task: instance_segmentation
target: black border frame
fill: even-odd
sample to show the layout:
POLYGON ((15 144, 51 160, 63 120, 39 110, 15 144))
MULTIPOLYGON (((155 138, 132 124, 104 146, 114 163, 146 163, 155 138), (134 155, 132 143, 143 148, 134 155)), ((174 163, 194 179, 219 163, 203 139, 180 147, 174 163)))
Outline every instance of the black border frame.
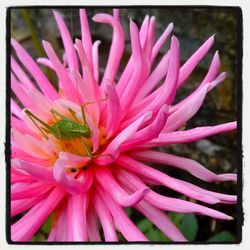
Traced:
POLYGON ((6 216, 5 220, 6 228, 6 239, 8 244, 15 245, 131 245, 135 244, 154 245, 197 245, 226 244, 230 245, 234 244, 238 244, 242 242, 242 227, 244 224, 244 213, 242 203, 243 186, 242 163, 243 154, 242 145, 242 85, 242 69, 243 47, 243 20, 241 7, 237 6, 226 6, 204 5, 100 5, 96 6, 92 5, 79 6, 63 5, 42 5, 30 6, 20 5, 18 6, 9 6, 6 10, 6 108, 6 124, 5 151, 6 173, 6 216), (34 9, 38 9, 42 8, 47 9, 51 9, 56 8, 65 9, 69 8, 74 9, 84 8, 89 9, 117 8, 121 9, 146 8, 171 8, 176 9, 180 8, 184 9, 197 9, 201 8, 206 9, 237 9, 237 79, 237 155, 237 160, 238 164, 237 169, 237 195, 238 199, 237 210, 237 238, 235 242, 213 242, 195 241, 186 243, 184 242, 161 242, 156 241, 142 242, 138 241, 132 242, 59 242, 16 242, 11 240, 10 189, 10 168, 11 164, 10 160, 11 152, 11 135, 10 130, 11 126, 10 111, 10 95, 11 91, 10 80, 10 63, 11 47, 10 42, 11 24, 11 20, 10 18, 12 9, 22 9, 20 8, 34 9))

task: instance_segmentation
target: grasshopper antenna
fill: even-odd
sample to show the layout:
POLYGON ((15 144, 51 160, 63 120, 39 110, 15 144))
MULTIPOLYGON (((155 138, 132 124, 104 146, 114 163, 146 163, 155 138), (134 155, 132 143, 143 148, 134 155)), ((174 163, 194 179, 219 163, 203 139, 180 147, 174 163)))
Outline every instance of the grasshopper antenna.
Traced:
POLYGON ((84 110, 86 106, 100 102, 105 101, 109 98, 108 97, 106 93, 105 96, 106 94, 105 98, 99 100, 87 102, 82 105, 81 106, 81 110, 84 123, 85 124, 87 124, 85 112, 84 110))
POLYGON ((93 158, 93 155, 92 154, 87 147, 83 141, 81 137, 80 140, 80 142, 84 148, 88 156, 89 157, 93 158))
POLYGON ((27 109, 24 111, 34 124, 40 131, 45 137, 47 140, 48 138, 48 137, 43 130, 39 127, 35 121, 36 120, 40 122, 46 129, 48 129, 49 132, 50 130, 51 129, 49 125, 48 125, 37 117, 31 112, 27 109))

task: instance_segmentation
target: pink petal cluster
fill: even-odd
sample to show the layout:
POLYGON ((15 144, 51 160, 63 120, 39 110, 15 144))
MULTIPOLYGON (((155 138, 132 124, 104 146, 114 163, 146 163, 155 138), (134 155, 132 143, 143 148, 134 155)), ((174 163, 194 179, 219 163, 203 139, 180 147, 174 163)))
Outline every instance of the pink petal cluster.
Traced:
POLYGON ((117 76, 125 45, 124 31, 119 20, 119 11, 114 9, 113 14, 97 14, 92 18, 96 22, 112 26, 113 34, 107 64, 102 78, 99 77, 98 52, 101 41, 92 41, 85 9, 80 9, 80 18, 82 38, 73 40, 61 16, 56 11, 54 14, 61 36, 65 52, 62 59, 58 56, 50 43, 43 40, 43 46, 48 58, 39 58, 36 63, 16 40, 10 40, 16 56, 11 57, 11 88, 17 99, 11 99, 12 152, 11 177, 11 216, 23 215, 11 225, 11 241, 29 241, 53 212, 52 227, 47 241, 101 241, 100 228, 102 228, 105 241, 118 241, 117 231, 121 233, 127 241, 144 241, 148 240, 127 215, 125 211, 125 207, 134 207, 173 241, 186 241, 184 236, 170 219, 165 211, 200 214, 223 220, 232 220, 230 216, 195 202, 164 196, 150 189, 154 184, 164 186, 197 201, 209 204, 224 203, 232 204, 237 202, 237 196, 209 191, 193 184, 170 176, 146 164, 157 163, 181 169, 206 182, 236 181, 236 174, 215 174, 196 161, 182 157, 157 151, 154 147, 165 145, 193 142, 212 135, 236 129, 236 121, 219 125, 195 128, 188 130, 179 130, 200 109, 207 94, 227 77, 225 73, 219 73, 220 63, 218 51, 215 53, 207 73, 197 89, 180 102, 172 105, 177 89, 183 85, 197 65, 214 43, 213 35, 181 66, 179 41, 175 36, 171 37, 170 48, 155 67, 153 66, 161 48, 172 32, 173 24, 169 24, 159 39, 155 40, 155 17, 146 16, 140 28, 130 19, 131 55, 120 76, 117 76), (91 152, 90 157, 78 138, 65 141, 59 139, 49 133, 45 136, 24 111, 27 109, 47 124, 52 125, 57 121, 51 110, 52 109, 73 120, 68 108, 75 111, 78 120, 82 121, 81 104, 93 102, 85 107, 86 122, 91 130, 91 139, 82 138, 91 152), (54 71, 58 80, 58 92, 39 67, 37 62, 46 66, 54 71), (22 103, 23 110, 17 102, 22 103), (29 72, 31 79, 25 72, 29 72), (162 80, 163 84, 157 87, 162 80))

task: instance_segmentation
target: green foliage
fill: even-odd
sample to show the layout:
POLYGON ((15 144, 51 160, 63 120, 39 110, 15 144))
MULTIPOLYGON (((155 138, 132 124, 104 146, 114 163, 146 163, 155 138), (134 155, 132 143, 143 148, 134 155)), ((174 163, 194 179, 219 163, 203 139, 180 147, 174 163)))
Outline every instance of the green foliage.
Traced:
POLYGON ((143 219, 143 221, 142 219, 138 225, 139 230, 143 232, 147 238, 151 241, 168 242, 172 241, 166 236, 158 229, 154 227, 154 226, 149 220, 145 219, 143 219))
POLYGON ((146 232, 151 230, 153 228, 153 224, 148 220, 147 219, 143 219, 139 222, 138 227, 142 232, 146 232))
POLYGON ((119 242, 126 242, 125 238, 123 236, 120 232, 117 232, 117 234, 119 242))
POLYGON ((181 231, 184 235, 189 241, 194 241, 197 235, 198 229, 198 222, 196 216, 192 214, 184 214, 182 220, 181 219, 180 229, 181 231))
POLYGON ((28 9, 21 9, 20 11, 25 23, 27 26, 30 33, 31 38, 35 48, 38 53, 39 57, 44 57, 45 55, 42 45, 38 36, 38 31, 35 26, 31 19, 30 14, 28 9))
POLYGON ((32 241, 35 242, 40 242, 47 241, 48 236, 51 230, 52 222, 52 214, 44 223, 40 230, 32 237, 32 241))
POLYGON ((230 232, 226 231, 223 231, 219 233, 210 237, 207 241, 210 242, 227 242, 234 241, 236 240, 235 236, 233 236, 230 232))
POLYGON ((32 242, 39 242, 46 241, 46 239, 45 235, 41 234, 43 233, 40 233, 36 234, 36 235, 32 237, 32 242))
POLYGON ((45 234, 49 234, 50 230, 51 230, 52 220, 52 216, 50 216, 45 222, 42 227, 41 229, 45 234))
POLYGON ((125 211, 128 216, 129 217, 130 217, 132 213, 132 209, 130 207, 126 207, 128 208, 125 208, 125 211))
POLYGON ((184 214, 180 213, 169 212, 168 215, 175 225, 179 228, 181 224, 182 220, 184 216, 184 214))

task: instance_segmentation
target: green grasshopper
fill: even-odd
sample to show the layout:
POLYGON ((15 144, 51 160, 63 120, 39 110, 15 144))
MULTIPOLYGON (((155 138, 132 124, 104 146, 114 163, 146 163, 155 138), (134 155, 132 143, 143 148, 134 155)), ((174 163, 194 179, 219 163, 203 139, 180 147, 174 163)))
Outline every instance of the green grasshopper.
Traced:
MULTIPOLYGON (((53 109, 49 110, 51 111, 57 121, 51 126, 50 126, 44 122, 27 109, 24 111, 27 115, 44 136, 48 139, 46 133, 52 135, 56 138, 60 140, 66 140, 79 139, 86 152, 88 156, 92 158, 104 156, 108 156, 114 159, 113 155, 108 154, 98 155, 93 155, 85 144, 82 138, 90 139, 92 135, 92 131, 90 129, 85 116, 84 106, 98 102, 107 100, 107 95, 106 98, 98 101, 88 102, 81 106, 81 110, 83 123, 80 124, 69 118, 62 115, 53 109), (36 121, 40 123, 44 127, 42 128, 37 125, 36 121), (60 120, 56 119, 60 116, 60 120)), ((76 113, 71 108, 67 108, 75 120, 79 120, 76 115, 76 113)))
MULTIPOLYGON (((48 133, 52 135, 58 139, 63 140, 80 139, 81 143, 85 149, 88 155, 88 156, 92 157, 91 153, 86 146, 83 141, 82 138, 87 138, 87 139, 91 138, 91 131, 88 124, 87 123, 84 110, 82 106, 81 109, 83 121, 83 124, 80 124, 69 118, 62 115, 55 110, 53 109, 50 110, 52 114, 56 117, 56 115, 61 118, 58 120, 51 126, 50 126, 44 122, 27 109, 26 108, 25 112, 38 129, 42 132, 47 139, 48 139, 46 133, 48 133), (37 124, 36 121, 38 121, 45 128, 40 128, 37 124)), ((76 114, 72 109, 68 108, 73 117, 77 120, 76 114)))

